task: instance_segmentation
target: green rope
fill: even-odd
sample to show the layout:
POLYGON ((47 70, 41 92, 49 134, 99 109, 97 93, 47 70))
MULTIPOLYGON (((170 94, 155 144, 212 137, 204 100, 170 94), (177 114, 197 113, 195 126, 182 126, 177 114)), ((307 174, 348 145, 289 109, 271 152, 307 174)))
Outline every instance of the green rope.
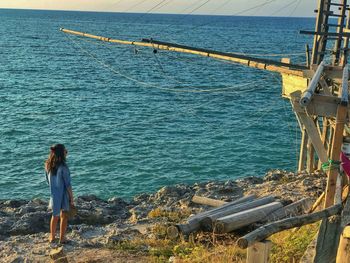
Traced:
POLYGON ((341 163, 340 161, 336 161, 329 159, 328 162, 322 163, 321 169, 325 172, 332 169, 339 169, 341 163))

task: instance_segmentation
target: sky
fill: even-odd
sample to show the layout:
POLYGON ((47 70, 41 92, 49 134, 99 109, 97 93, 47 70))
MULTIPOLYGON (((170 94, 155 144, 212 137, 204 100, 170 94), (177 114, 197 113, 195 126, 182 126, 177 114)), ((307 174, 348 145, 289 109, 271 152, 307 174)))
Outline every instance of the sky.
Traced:
POLYGON ((259 16, 287 16, 310 17, 316 16, 313 11, 317 5, 317 0, 96 0, 92 1, 86 0, 0 0, 0 8, 31 9, 58 10, 98 11, 107 12, 165 13, 182 14, 198 14, 221 15, 236 15, 259 16))

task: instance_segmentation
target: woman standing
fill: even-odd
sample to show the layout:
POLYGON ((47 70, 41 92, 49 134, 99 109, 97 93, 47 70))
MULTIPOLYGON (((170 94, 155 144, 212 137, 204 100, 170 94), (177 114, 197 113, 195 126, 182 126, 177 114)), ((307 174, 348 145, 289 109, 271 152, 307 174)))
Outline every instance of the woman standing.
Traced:
POLYGON ((66 231, 68 218, 67 213, 72 205, 74 208, 73 194, 71 184, 71 178, 69 169, 66 163, 67 150, 63 144, 54 144, 50 149, 50 153, 48 158, 45 163, 45 168, 47 180, 49 184, 51 193, 50 203, 49 206, 52 210, 52 217, 50 223, 50 236, 49 241, 50 243, 55 241, 55 237, 58 221, 60 218, 60 232, 59 243, 62 244, 66 243, 65 234, 66 231))

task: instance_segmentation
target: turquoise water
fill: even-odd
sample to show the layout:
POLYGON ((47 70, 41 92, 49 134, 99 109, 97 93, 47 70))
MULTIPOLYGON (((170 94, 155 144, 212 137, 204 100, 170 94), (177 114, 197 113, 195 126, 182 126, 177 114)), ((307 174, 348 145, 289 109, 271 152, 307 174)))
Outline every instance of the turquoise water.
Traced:
POLYGON ((45 183, 43 165, 50 145, 57 142, 65 143, 69 152, 68 161, 73 177, 73 184, 76 194, 95 194, 104 198, 115 196, 129 198, 137 193, 153 191, 164 185, 212 180, 224 180, 253 175, 262 175, 271 168, 296 170, 297 150, 300 136, 295 118, 287 101, 281 98, 281 83, 279 75, 207 58, 164 52, 153 53, 151 49, 139 48, 136 55, 132 47, 106 44, 64 35, 58 28, 63 27, 121 39, 136 40, 149 38, 224 51, 254 54, 283 54, 269 58, 278 60, 285 54, 293 53, 292 62, 305 62, 304 45, 312 39, 298 34, 298 30, 313 28, 314 19, 296 18, 231 17, 125 14, 69 12, 0 10, 0 102, 0 198, 21 198, 44 197, 48 195, 48 188, 45 183))

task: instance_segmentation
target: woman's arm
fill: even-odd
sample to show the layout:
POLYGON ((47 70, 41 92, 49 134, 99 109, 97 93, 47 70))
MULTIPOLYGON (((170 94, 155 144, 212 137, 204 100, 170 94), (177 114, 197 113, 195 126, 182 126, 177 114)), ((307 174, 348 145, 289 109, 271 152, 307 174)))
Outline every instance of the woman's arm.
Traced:
POLYGON ((69 196, 70 204, 74 206, 74 200, 72 188, 70 185, 67 189, 68 194, 69 196))

